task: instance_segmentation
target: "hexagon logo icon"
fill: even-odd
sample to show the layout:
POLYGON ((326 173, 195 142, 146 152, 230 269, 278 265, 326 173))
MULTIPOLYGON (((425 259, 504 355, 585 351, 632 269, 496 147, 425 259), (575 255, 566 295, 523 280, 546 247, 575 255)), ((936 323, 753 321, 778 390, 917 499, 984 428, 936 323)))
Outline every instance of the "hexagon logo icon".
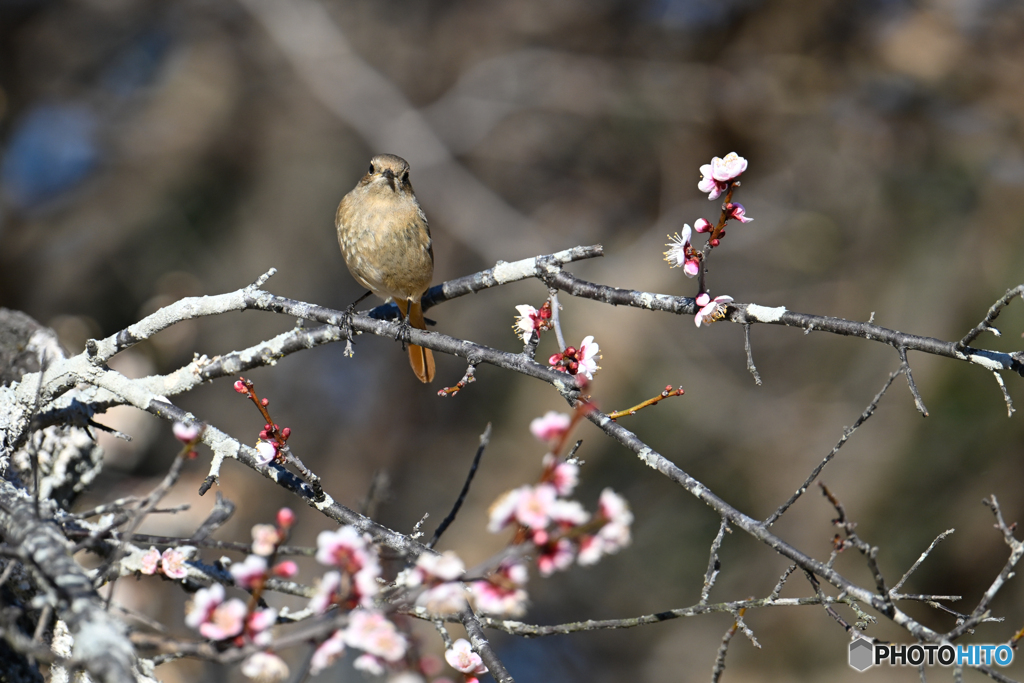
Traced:
POLYGON ((862 672, 869 668, 873 665, 873 647, 870 641, 862 637, 858 637, 849 644, 849 665, 857 671, 862 672))

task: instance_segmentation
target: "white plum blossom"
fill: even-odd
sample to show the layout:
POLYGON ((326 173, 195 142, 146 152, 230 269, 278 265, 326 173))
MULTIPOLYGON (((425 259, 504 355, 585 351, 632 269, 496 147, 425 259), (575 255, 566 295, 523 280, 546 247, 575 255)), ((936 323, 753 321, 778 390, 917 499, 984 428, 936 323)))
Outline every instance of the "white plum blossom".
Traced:
POLYGON ((189 425, 182 422, 175 422, 172 427, 172 431, 175 437, 180 441, 184 443, 189 443, 195 440, 200 435, 200 429, 198 424, 193 424, 189 425))
POLYGON ((273 461, 277 454, 278 449, 276 444, 268 441, 260 440, 255 447, 255 450, 257 454, 257 461, 262 465, 266 465, 273 461))
POLYGON ((451 614, 460 612, 467 606, 467 600, 464 585, 457 581, 453 581, 440 584, 424 591, 417 597, 415 605, 425 609, 432 614, 451 614))
POLYGON ((244 661, 241 667, 242 674, 249 678, 255 679, 261 683, 274 683, 285 680, 289 675, 289 670, 287 665, 278 655, 267 652, 257 652, 244 661))
POLYGON ((416 562, 416 567, 421 574, 422 581, 426 581, 432 578, 436 578, 445 581, 452 581, 462 576, 465 572, 465 566, 462 560, 452 551, 447 551, 439 555, 425 552, 419 555, 416 562))
POLYGON ((344 634, 341 630, 337 630, 327 639, 317 647, 312 657, 310 665, 310 673, 315 676, 330 666, 339 658, 344 655, 345 649, 344 634))
POLYGON ((682 232, 668 237, 670 241, 664 245, 670 248, 664 252, 664 259, 673 268, 682 267, 685 275, 691 278, 699 274, 700 262, 699 252, 691 246, 691 227, 685 223, 682 232))
POLYGON ((496 533, 502 529, 514 519, 520 497, 531 487, 527 486, 523 486, 504 493, 493 503, 489 509, 489 517, 488 530, 492 533, 496 533))
POLYGON ((266 524, 257 524, 252 527, 251 532, 253 540, 252 547, 252 552, 258 555, 269 556, 273 554, 277 546, 282 540, 281 536, 278 530, 274 525, 266 524))
POLYGON ((579 369, 577 374, 584 374, 589 380, 593 380, 593 374, 601 367, 597 365, 597 359, 601 358, 599 345, 594 340, 594 336, 587 336, 582 341, 579 348, 579 369))

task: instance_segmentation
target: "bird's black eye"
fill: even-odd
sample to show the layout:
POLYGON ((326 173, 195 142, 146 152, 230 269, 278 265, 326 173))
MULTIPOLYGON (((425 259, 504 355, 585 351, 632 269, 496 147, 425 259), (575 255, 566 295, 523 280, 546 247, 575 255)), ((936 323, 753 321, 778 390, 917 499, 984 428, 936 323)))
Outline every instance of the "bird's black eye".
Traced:
POLYGON ((373 164, 371 163, 369 167, 369 171, 367 171, 371 174, 375 173, 375 169, 373 164))
POLYGON ((409 178, 409 173, 410 172, 406 171, 402 174, 402 181, 404 182, 408 182, 409 178))

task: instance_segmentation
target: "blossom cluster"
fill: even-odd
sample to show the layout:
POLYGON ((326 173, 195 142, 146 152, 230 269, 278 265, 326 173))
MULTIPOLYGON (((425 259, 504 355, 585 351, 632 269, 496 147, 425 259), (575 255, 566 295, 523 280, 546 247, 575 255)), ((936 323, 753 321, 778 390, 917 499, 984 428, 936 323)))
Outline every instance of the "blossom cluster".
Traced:
MULTIPOLYGON (((581 375, 592 381, 595 372, 601 367, 597 365, 597 360, 601 358, 599 345, 595 342, 593 336, 586 336, 578 347, 569 346, 562 351, 549 356, 549 363, 555 370, 572 375, 581 375)), ((527 344, 535 342, 540 337, 540 332, 554 327, 554 321, 550 302, 545 302, 540 310, 525 304, 516 306, 518 313, 513 328, 518 336, 527 344)))
MULTIPOLYGON (((544 577, 569 568, 574 562, 583 565, 595 564, 604 554, 616 553, 631 542, 630 527, 633 517, 625 500, 608 487, 601 493, 597 512, 591 516, 577 500, 569 499, 579 480, 579 464, 561 459, 554 452, 544 455, 542 476, 539 484, 522 486, 502 494, 490 507, 488 530, 495 533, 514 525, 517 530, 515 543, 531 543, 536 549, 536 562, 539 573, 544 577)), ((480 612, 505 616, 520 616, 525 610, 527 569, 521 561, 506 560, 493 575, 470 585, 475 605, 480 612)), ((560 442, 571 421, 568 415, 549 413, 531 423, 531 431, 540 439, 549 443, 560 442)))
MULTIPOLYGON (((738 179, 748 167, 748 161, 732 151, 723 158, 714 157, 710 163, 700 167, 702 178, 698 185, 699 190, 708 194, 711 201, 726 193, 726 197, 718 223, 714 224, 703 218, 697 218, 692 229, 685 223, 682 232, 670 237, 664 256, 670 267, 681 267, 686 276, 692 278, 700 274, 707 250, 718 246, 726 233, 725 226, 730 219, 749 224, 753 219, 747 216, 743 205, 732 201, 733 190, 739 185, 738 179), (708 242, 703 252, 692 245, 691 238, 694 233, 709 233, 708 242)), ((695 323, 698 327, 721 319, 725 314, 727 304, 734 300, 730 296, 719 296, 712 300, 704 287, 704 280, 702 275, 696 303, 699 309, 695 317, 695 323)))

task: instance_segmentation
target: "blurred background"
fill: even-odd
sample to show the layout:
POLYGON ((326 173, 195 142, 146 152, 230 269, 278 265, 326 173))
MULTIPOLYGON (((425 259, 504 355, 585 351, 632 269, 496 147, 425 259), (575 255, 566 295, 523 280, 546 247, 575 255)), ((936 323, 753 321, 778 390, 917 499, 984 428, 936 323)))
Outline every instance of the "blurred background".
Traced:
MULTIPOLYGON (((859 320, 949 340, 960 338, 1007 289, 1024 281, 1024 6, 1008 0, 642 0, 429 2, 227 0, 198 2, 0 0, 0 302, 55 328, 72 354, 182 296, 224 293, 242 287, 273 266, 279 271, 266 288, 285 296, 343 309, 362 292, 343 267, 333 225, 335 206, 380 151, 405 156, 434 237, 435 283, 509 261, 583 244, 603 243, 606 257, 570 267, 586 280, 692 297, 697 286, 661 260, 667 235, 718 211, 697 189, 700 165, 734 150, 751 161, 736 197, 756 221, 733 227, 710 261, 709 288, 743 301, 859 320)), ((673 383, 687 393, 621 422, 740 510, 762 519, 784 501, 857 418, 900 362, 893 349, 867 341, 767 326, 752 328, 753 355, 765 385, 757 387, 745 367, 742 327, 726 324, 696 330, 690 319, 563 298, 562 322, 570 344, 594 334, 604 354, 592 395, 606 411, 628 407, 673 383)), ((463 362, 440 357, 435 385, 418 384, 396 342, 362 336, 349 360, 337 344, 296 355, 250 374, 299 456, 323 476, 334 499, 358 509, 378 472, 390 482, 375 517, 405 533, 427 512, 431 532, 455 499, 483 429, 493 421, 494 435, 465 508, 442 542, 474 565, 509 540, 485 531, 487 506, 502 491, 537 479, 544 448, 527 432, 530 419, 565 406, 548 386, 483 366, 475 383, 453 399, 435 395, 465 372, 463 362)), ((1010 522, 1024 516, 1024 430, 1019 413, 1011 418, 992 374, 976 366, 911 353, 914 375, 931 417, 921 419, 902 376, 822 476, 871 544, 891 585, 939 533, 956 529, 904 587, 907 592, 964 595, 956 609, 970 612, 1009 554, 980 499, 996 493, 1010 522)), ((584 423, 580 499, 590 510, 606 485, 626 495, 636 516, 633 547, 592 567, 531 580, 529 623, 636 616, 697 603, 717 516, 584 423)), ((526 641, 494 634, 494 643, 518 681, 706 681, 731 616, 715 615, 636 629, 526 641)), ((760 650, 739 635, 732 644, 723 681, 854 680, 845 660, 848 635, 817 606, 748 612, 760 650)), ((271 314, 245 313, 179 324, 111 363, 130 377, 170 371, 193 358, 248 347, 295 324, 271 314)), ((106 440, 107 468, 82 506, 153 488, 177 450, 167 424, 124 408, 100 419, 136 437, 131 444, 106 440)), ((460 299, 429 311, 440 331, 512 351, 522 348, 510 329, 517 303, 542 304, 546 289, 532 280, 460 299)), ((713 601, 768 595, 787 563, 739 532, 726 538, 713 601)), ((290 499, 261 478, 228 462, 219 488, 241 508, 218 538, 242 540, 290 499)), ((223 379, 177 400, 199 417, 253 444, 263 420, 223 379)), ((830 554, 834 511, 813 489, 774 527, 783 538, 818 559, 830 554)), ((184 636, 182 591, 151 578, 119 583, 115 600, 162 620, 184 636)), ((214 502, 195 493, 207 470, 201 456, 166 502, 192 504, 190 512, 153 519, 143 530, 190 535, 214 502)), ((994 606, 1007 622, 982 626, 963 642, 1003 643, 1024 624, 1024 590, 1011 580, 994 606)), ((1024 305, 1017 301, 976 345, 1007 351, 1022 348, 1024 305)), ((239 673, 192 661, 161 666, 163 681, 239 680, 239 673)), ((304 510, 293 541, 312 545, 325 520, 304 510)), ((865 586, 873 581, 852 550, 839 557, 837 569, 865 586)), ((953 627, 953 616, 912 604, 905 609, 939 631, 953 627)), ((914 669, 882 669, 872 680, 918 681, 914 669)), ((883 622, 868 634, 907 643, 907 635, 883 622)), ((794 575, 782 596, 810 595, 808 582, 794 575)), ((346 663, 318 680, 360 680, 346 663)), ((1010 394, 1024 404, 1021 378, 1006 376, 1010 394)), ((440 653, 439 639, 426 628, 422 647, 440 653)), ((555 351, 554 335, 546 335, 539 356, 555 351)))

